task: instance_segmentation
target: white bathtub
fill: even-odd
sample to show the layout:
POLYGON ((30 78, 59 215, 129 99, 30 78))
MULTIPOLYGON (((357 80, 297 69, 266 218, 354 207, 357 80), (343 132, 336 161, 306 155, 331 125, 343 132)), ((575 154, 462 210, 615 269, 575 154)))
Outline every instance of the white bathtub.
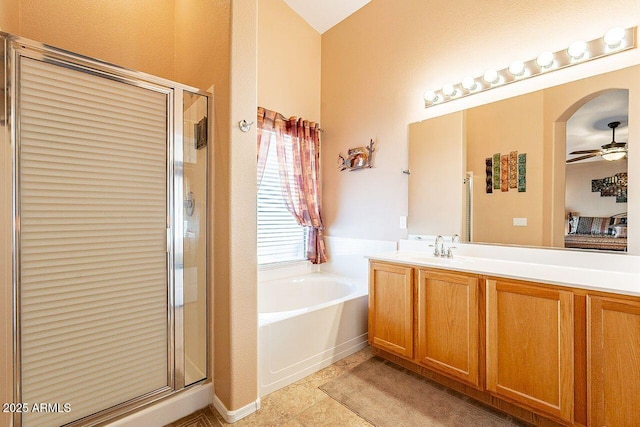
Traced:
POLYGON ((260 397, 279 389, 327 366, 342 358, 367 346, 367 323, 368 291, 366 281, 320 272, 315 272, 299 276, 259 282, 258 287, 259 328, 258 333, 258 363, 259 393, 260 397))

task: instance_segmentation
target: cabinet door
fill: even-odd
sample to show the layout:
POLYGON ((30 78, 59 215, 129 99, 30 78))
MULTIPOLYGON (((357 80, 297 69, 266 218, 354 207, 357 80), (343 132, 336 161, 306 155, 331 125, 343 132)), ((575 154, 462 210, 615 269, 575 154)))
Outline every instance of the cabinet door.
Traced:
POLYGON ((587 364, 588 386, 588 426, 636 426, 640 424, 640 302, 620 299, 588 296, 588 327, 587 364))
POLYGON ((407 267, 371 262, 369 277, 369 344, 390 352, 409 358, 413 358, 413 271, 412 267, 407 267))
POLYGON ((421 269, 418 274, 417 360, 421 364, 447 375, 464 381, 476 387, 479 385, 478 366, 479 331, 478 326, 479 317, 478 296, 478 278, 470 275, 440 272, 421 269))
POLYGON ((573 297, 571 292, 504 280, 487 280, 487 387, 494 395, 525 405, 534 410, 571 422, 573 417, 573 297))

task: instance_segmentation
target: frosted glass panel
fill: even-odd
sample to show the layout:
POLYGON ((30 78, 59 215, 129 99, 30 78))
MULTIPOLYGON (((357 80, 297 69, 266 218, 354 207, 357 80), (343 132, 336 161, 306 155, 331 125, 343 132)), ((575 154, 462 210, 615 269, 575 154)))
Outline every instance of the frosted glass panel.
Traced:
POLYGON ((20 310, 22 379, 22 402, 67 403, 69 411, 23 414, 23 426, 55 426, 67 423, 169 385, 168 371, 167 196, 167 94, 126 84, 95 75, 28 58, 21 58, 19 71, 20 242, 20 310))
POLYGON ((207 186, 208 125, 208 100, 205 96, 184 92, 184 143, 183 152, 184 168, 183 172, 184 214, 183 260, 184 264, 184 337, 185 359, 185 386, 206 378, 207 366, 207 272, 206 268, 207 186))

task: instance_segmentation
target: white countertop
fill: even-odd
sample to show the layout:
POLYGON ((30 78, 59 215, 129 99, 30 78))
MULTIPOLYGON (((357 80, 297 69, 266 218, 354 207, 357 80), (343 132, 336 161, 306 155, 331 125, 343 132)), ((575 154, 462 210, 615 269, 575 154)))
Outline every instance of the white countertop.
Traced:
MULTIPOLYGON (((640 296, 640 257, 628 255, 619 255, 613 259, 607 254, 597 254, 605 256, 594 258, 589 254, 585 257, 578 257, 570 253, 562 261, 562 253, 558 254, 543 252, 536 258, 536 250, 528 249, 520 253, 515 249, 510 249, 510 259, 501 259, 494 257, 468 256, 454 254, 454 258, 440 258, 434 256, 432 250, 403 250, 401 244, 401 250, 367 256, 369 259, 418 266, 437 268, 545 283, 571 287, 640 296), (556 261, 548 261, 551 256, 556 261), (595 258, 600 262, 592 262, 595 258), (590 262, 590 267, 584 266, 590 262), (517 256, 522 255, 522 260, 517 256)), ((491 249, 485 250, 489 256, 496 255, 491 249)))

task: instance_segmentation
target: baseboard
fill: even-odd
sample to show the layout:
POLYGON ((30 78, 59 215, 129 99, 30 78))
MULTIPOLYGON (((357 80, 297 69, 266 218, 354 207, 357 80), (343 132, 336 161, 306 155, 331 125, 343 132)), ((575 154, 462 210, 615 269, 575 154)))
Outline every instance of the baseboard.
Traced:
POLYGON ((222 401, 214 393, 213 400, 213 405, 215 409, 219 412, 227 423, 233 423, 255 412, 260 409, 260 398, 253 402, 243 407, 236 410, 228 410, 222 401))

